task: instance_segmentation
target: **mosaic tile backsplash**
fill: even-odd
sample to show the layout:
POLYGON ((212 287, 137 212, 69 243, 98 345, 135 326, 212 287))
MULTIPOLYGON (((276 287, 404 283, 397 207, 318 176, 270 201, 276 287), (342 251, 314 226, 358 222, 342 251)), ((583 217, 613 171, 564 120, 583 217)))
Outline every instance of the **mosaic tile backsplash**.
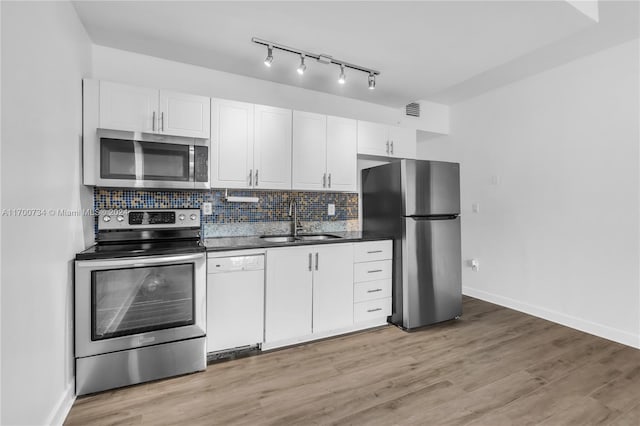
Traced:
POLYGON ((298 206, 298 216, 302 222, 334 222, 343 221, 352 222, 358 220, 358 193, 303 192, 229 190, 229 195, 238 196, 258 197, 259 203, 233 203, 224 201, 225 191, 216 189, 205 191, 162 191, 94 188, 94 206, 96 210, 124 208, 128 209, 143 208, 201 208, 203 202, 211 202, 213 207, 213 215, 202 215, 202 222, 205 237, 214 237, 216 227, 209 225, 237 224, 243 226, 268 222, 291 222, 288 211, 290 201, 295 199, 298 206), (329 202, 335 204, 335 216, 326 215, 329 202))

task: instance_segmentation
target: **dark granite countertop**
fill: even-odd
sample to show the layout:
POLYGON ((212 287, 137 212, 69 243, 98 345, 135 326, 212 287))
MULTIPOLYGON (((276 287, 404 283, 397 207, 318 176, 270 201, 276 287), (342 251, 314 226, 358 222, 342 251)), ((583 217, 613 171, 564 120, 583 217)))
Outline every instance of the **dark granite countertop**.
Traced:
POLYGON ((323 234, 332 235, 338 237, 325 240, 298 240, 291 242, 269 242, 259 236, 225 237, 213 238, 207 238, 203 240, 207 251, 223 251, 245 249, 284 247, 307 245, 329 244, 368 241, 387 240, 393 238, 387 235, 361 232, 328 232, 323 234))

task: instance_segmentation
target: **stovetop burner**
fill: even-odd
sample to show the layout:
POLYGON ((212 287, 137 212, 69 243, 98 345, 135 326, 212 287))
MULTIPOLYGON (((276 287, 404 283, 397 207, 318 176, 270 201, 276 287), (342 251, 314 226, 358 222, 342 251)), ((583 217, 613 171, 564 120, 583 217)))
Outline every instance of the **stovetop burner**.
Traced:
POLYGON ((198 209, 141 209, 137 210, 100 211, 98 218, 98 234, 96 238, 97 244, 76 255, 76 260, 104 259, 128 257, 167 255, 203 252, 206 250, 200 238, 200 213, 198 209))

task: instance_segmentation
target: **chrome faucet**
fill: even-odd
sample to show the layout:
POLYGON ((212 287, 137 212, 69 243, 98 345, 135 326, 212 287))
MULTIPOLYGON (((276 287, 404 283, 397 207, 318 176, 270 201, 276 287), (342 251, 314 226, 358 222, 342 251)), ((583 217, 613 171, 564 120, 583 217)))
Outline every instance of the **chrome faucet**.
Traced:
POLYGON ((290 203, 288 217, 292 217, 293 223, 293 236, 297 238, 298 232, 299 230, 300 232, 303 228, 300 222, 299 221, 297 214, 297 203, 295 199, 293 199, 290 203))

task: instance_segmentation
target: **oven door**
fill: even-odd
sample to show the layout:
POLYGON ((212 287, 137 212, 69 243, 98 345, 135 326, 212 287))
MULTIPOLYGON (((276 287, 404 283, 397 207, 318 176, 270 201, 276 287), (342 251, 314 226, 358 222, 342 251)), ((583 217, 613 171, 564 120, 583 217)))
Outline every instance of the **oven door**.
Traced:
POLYGON ((76 357, 82 357, 204 336, 206 332, 206 265, 204 253, 181 255, 75 261, 75 347, 76 357))

